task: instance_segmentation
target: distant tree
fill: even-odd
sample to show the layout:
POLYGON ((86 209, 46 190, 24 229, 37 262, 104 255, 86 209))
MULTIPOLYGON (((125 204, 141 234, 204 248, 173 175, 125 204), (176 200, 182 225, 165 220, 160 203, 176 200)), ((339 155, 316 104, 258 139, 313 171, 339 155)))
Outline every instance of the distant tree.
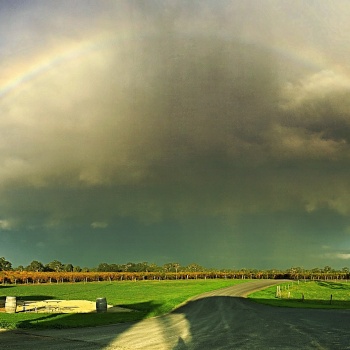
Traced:
POLYGON ((80 266, 74 266, 73 269, 74 272, 81 272, 82 270, 80 266))
POLYGON ((23 265, 20 265, 16 268, 14 269, 17 271, 24 271, 25 269, 23 265))
POLYGON ((4 257, 1 257, 0 260, 0 271, 3 271, 12 270, 12 266, 11 262, 7 261, 4 257))
POLYGON ((195 263, 192 263, 185 267, 185 270, 189 272, 195 272, 204 271, 205 269, 201 266, 195 263))
POLYGON ((153 272, 160 271, 161 268, 156 264, 154 263, 152 263, 148 265, 148 272, 153 272))
POLYGON ((181 265, 180 264, 175 262, 174 264, 173 262, 173 268, 175 269, 175 273, 177 273, 181 267, 181 265))
POLYGON ((173 268, 172 263, 168 263, 164 264, 162 268, 164 272, 171 272, 172 268, 173 268))
POLYGON ((100 263, 97 268, 97 271, 100 272, 109 272, 111 271, 110 266, 108 263, 100 263))
POLYGON ((348 274, 349 272, 349 268, 347 267, 343 267, 341 271, 343 273, 348 274))
POLYGON ((178 272, 181 265, 179 263, 175 262, 169 262, 171 263, 167 263, 163 265, 163 270, 166 272, 173 272, 177 273, 178 272))
POLYGON ((257 275, 258 274, 258 270, 256 269, 249 269, 250 278, 252 278, 252 277, 257 275))
POLYGON ((315 268, 311 269, 311 274, 312 278, 319 279, 320 279, 322 272, 320 268, 315 268))
POLYGON ((121 272, 122 270, 121 266, 117 264, 110 264, 110 271, 113 272, 121 272))
POLYGON ((122 265, 122 270, 125 272, 133 272, 133 268, 135 264, 131 262, 129 262, 127 263, 122 265))
POLYGON ((52 271, 59 272, 64 271, 64 264, 57 260, 55 260, 49 263, 45 266, 48 271, 52 271))
POLYGON ((64 267, 64 271, 69 272, 73 272, 74 267, 73 266, 72 264, 65 264, 64 267))
POLYGON ((139 265, 138 267, 137 263, 129 262, 126 264, 128 268, 127 271, 132 272, 138 272, 139 265))
POLYGON ((292 267, 288 270, 288 274, 289 273, 291 278, 294 279, 298 279, 299 277, 300 272, 301 274, 302 269, 299 267, 292 267))
POLYGON ((136 264, 135 263, 134 269, 135 267, 135 272, 148 272, 149 268, 148 270, 148 262, 140 262, 136 264))
POLYGON ((30 271, 39 272, 44 271, 44 265, 40 262, 35 260, 31 262, 25 269, 26 271, 30 271))
POLYGON ((177 280, 178 278, 178 272, 181 266, 179 263, 173 263, 173 269, 175 270, 176 278, 177 280))
POLYGON ((327 267, 326 265, 323 269, 323 272, 328 273, 332 271, 332 268, 331 267, 327 265, 327 267))

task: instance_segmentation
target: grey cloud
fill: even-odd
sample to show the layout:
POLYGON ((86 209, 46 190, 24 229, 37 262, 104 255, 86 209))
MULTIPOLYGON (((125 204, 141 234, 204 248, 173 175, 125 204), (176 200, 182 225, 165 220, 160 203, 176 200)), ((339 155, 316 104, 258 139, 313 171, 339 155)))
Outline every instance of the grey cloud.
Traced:
MULTIPOLYGON (((21 168, 23 176, 35 176, 36 166, 40 175, 52 177, 58 167, 63 174, 68 173, 74 180, 74 172, 80 171, 80 179, 89 183, 110 182, 108 171, 110 168, 112 177, 117 176, 116 172, 135 166, 147 168, 149 163, 162 161, 167 157, 177 157, 177 145, 184 150, 185 156, 191 156, 190 152, 202 152, 212 147, 222 148, 234 142, 235 137, 251 134, 255 127, 253 123, 263 125, 257 105, 266 113, 263 106, 268 104, 268 97, 261 92, 271 83, 268 76, 259 67, 268 65, 252 57, 260 52, 231 42, 231 47, 200 40, 166 43, 166 38, 156 38, 155 42, 139 43, 144 48, 130 48, 128 56, 132 62, 124 64, 114 53, 113 49, 92 54, 92 59, 86 58, 79 67, 69 62, 32 83, 33 88, 16 96, 16 107, 8 111, 8 118, 3 123, 7 130, 13 130, 21 140, 14 149, 10 138, 13 132, 4 136, 4 147, 11 155, 3 169, 4 178, 12 171, 18 174, 21 168), (103 180, 96 169, 103 169, 103 180), (252 71, 247 75, 240 68, 252 71), (165 44, 164 53, 158 48, 165 44), (32 158, 30 164, 26 162, 26 157, 32 158), (181 57, 173 59, 174 53, 181 57), (195 45, 194 54, 192 50, 191 45, 195 45), (46 145, 46 149, 38 146, 46 145)), ((6 109, 13 105, 14 101, 10 96, 3 102, 6 109)), ((148 169, 135 169, 135 176, 148 169)))

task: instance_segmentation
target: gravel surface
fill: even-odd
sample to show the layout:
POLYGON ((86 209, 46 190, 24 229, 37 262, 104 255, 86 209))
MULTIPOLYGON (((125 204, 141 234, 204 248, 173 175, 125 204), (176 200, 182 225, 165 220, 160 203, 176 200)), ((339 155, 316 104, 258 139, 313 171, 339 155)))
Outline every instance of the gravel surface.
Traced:
POLYGON ((128 350, 134 349, 171 350, 182 350, 189 349, 193 350, 272 349, 327 349, 331 350, 342 349, 350 349, 350 334, 349 330, 350 310, 315 310, 272 307, 255 303, 243 297, 253 291, 282 281, 263 280, 251 282, 203 294, 193 299, 168 315, 145 320, 136 323, 120 324, 109 326, 63 330, 4 331, 0 333, 0 348, 13 350, 22 349, 56 350, 87 349, 104 349, 109 350, 113 349, 128 350))
MULTIPOLYGON (((56 300, 48 299, 50 300, 36 301, 22 301, 18 302, 16 312, 22 312, 26 309, 26 312, 45 313, 91 313, 96 312, 96 300, 95 302, 84 300, 56 300)), ((124 308, 111 305, 107 305, 107 312, 129 312, 132 310, 124 308)), ((5 312, 5 309, 2 310, 5 312)))

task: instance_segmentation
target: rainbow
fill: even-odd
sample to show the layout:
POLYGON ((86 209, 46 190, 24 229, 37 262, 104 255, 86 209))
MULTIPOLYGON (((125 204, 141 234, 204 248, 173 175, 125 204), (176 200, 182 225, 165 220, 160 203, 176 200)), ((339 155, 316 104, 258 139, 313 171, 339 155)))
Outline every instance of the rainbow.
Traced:
POLYGON ((75 60, 85 56, 94 51, 101 50, 115 40, 109 36, 102 36, 97 39, 84 41, 75 47, 64 50, 58 54, 54 55, 51 53, 40 60, 40 62, 33 65, 23 72, 17 75, 12 79, 0 87, 0 99, 15 91, 25 84, 33 80, 44 73, 69 61, 75 60))
MULTIPOLYGON (((76 47, 67 49, 62 51, 58 54, 51 54, 47 55, 37 63, 18 75, 0 87, 0 99, 18 90, 25 84, 35 79, 39 76, 63 64, 68 61, 72 61, 83 57, 94 51, 101 50, 120 41, 122 39, 114 34, 104 34, 79 43, 76 47)), ((238 41, 242 43, 256 46, 269 51, 290 62, 294 62, 307 68, 319 71, 325 69, 325 63, 320 56, 315 53, 310 52, 306 53, 301 51, 296 48, 286 46, 282 44, 278 46, 266 45, 260 41, 244 38, 239 39, 235 38, 238 41)), ((125 35, 122 40, 128 40, 128 35, 125 35)), ((191 36, 197 36, 196 33, 191 33, 191 36)), ((226 36, 225 40, 229 41, 231 39, 226 36)), ((201 33, 201 36, 205 36, 205 33, 201 33)), ((187 32, 185 36, 189 36, 187 32)), ((180 33, 182 36, 184 33, 180 33)))

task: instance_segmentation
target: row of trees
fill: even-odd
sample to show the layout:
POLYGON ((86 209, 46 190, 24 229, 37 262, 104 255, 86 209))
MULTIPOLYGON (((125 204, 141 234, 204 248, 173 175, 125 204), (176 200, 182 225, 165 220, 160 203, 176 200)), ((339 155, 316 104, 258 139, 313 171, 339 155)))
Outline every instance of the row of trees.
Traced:
POLYGON ((328 265, 323 268, 305 269, 301 267, 295 267, 285 270, 271 269, 267 270, 249 269, 244 268, 239 270, 229 269, 208 269, 194 263, 184 266, 176 262, 172 262, 159 266, 153 263, 143 262, 136 263, 130 262, 123 264, 116 264, 100 263, 97 267, 93 268, 74 266, 70 263, 66 264, 56 260, 44 265, 41 261, 34 260, 27 266, 19 266, 14 268, 11 263, 3 257, 0 258, 0 271, 25 272, 46 273, 50 272, 51 279, 76 279, 81 280, 84 273, 99 273, 98 275, 90 274, 89 278, 95 280, 101 276, 102 280, 106 278, 107 274, 102 273, 119 273, 119 275, 109 275, 108 279, 119 279, 123 276, 137 276, 134 278, 151 278, 169 276, 176 278, 182 278, 189 276, 214 276, 234 278, 280 278, 303 279, 349 279, 349 268, 345 267, 339 270, 334 269, 328 265), (77 273, 81 273, 79 279, 77 273), (58 275, 51 274, 56 272, 58 275), (96 275, 97 277, 90 277, 96 275))
MULTIPOLYGON (((2 271, 0 274, 0 283, 3 284, 9 283, 14 284, 22 283, 26 284, 31 283, 52 283, 77 282, 126 281, 151 280, 162 280, 207 279, 211 279, 226 278, 224 279, 246 278, 244 275, 231 273, 217 272, 180 272, 176 273, 172 272, 91 272, 42 272, 20 271, 2 271)), ((249 276, 252 278, 268 278, 269 276, 258 275, 260 276, 249 276)))
POLYGON ((193 263, 186 266, 182 266, 178 263, 167 263, 161 266, 159 266, 153 263, 149 264, 148 262, 141 262, 137 263, 129 262, 125 264, 115 264, 101 263, 96 267, 90 268, 86 267, 74 266, 70 263, 66 264, 59 261, 55 260, 44 265, 41 261, 33 260, 29 265, 25 266, 12 267, 12 264, 3 257, 0 257, 0 271, 21 271, 44 272, 175 272, 184 271, 191 272, 206 271, 207 269, 197 264, 193 263))
POLYGON ((349 279, 349 274, 339 272, 332 274, 322 272, 315 274, 292 274, 288 273, 284 274, 276 273, 276 271, 258 271, 254 272, 246 270, 234 271, 229 272, 219 271, 180 272, 102 272, 49 272, 18 271, 13 270, 11 271, 0 271, 0 284, 37 283, 88 282, 107 281, 123 281, 154 280, 204 279, 291 279, 328 280, 340 281, 349 279))

